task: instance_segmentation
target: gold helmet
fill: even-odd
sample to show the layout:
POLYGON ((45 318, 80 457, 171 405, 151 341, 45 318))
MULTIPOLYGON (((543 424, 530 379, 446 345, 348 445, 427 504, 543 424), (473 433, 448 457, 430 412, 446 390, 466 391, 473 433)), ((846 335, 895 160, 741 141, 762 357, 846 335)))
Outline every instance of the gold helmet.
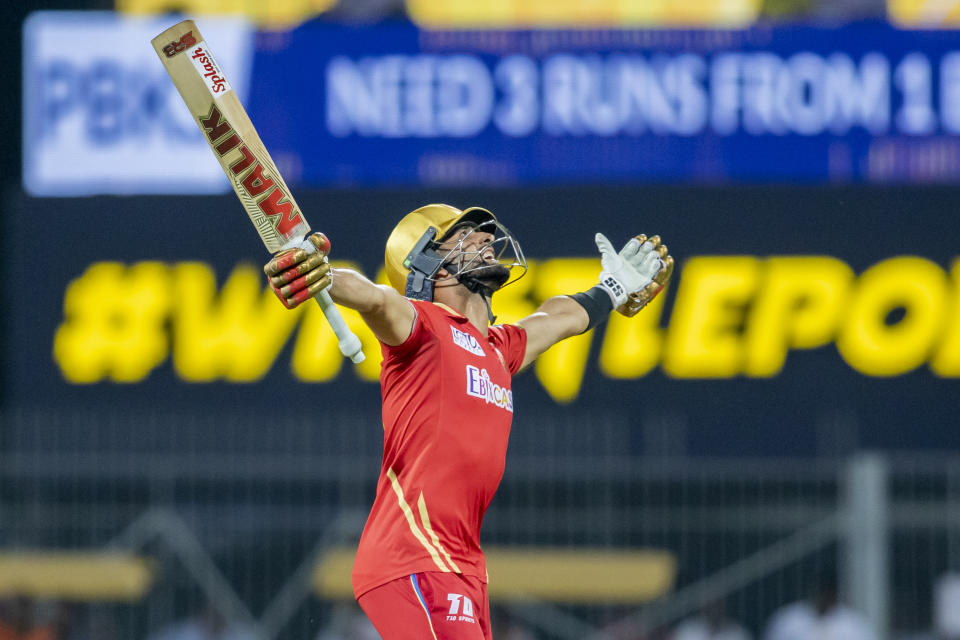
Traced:
MULTIPOLYGON (((483 228, 494 235, 495 251, 498 259, 508 270, 519 265, 526 272, 526 264, 519 246, 513 236, 488 210, 478 207, 471 207, 463 210, 444 204, 430 204, 419 208, 406 215, 392 231, 387 241, 385 253, 386 272, 391 285, 404 296, 432 300, 432 283, 438 270, 447 263, 454 251, 442 255, 437 249, 450 231, 464 223, 470 224, 474 229, 483 228), (502 257, 508 247, 512 249, 512 256, 506 264, 502 257)), ((456 276, 461 282, 468 279, 471 268, 460 269, 456 276)), ((524 274, 516 277, 509 281, 514 281, 524 274)))

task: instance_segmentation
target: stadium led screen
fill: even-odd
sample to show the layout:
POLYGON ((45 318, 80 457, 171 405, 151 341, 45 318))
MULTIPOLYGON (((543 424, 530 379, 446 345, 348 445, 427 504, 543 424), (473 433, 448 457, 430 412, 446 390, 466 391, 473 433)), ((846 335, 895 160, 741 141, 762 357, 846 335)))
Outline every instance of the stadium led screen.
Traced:
MULTIPOLYGON (((960 49, 953 31, 901 31, 881 23, 853 24, 839 28, 761 27, 740 30, 426 31, 404 23, 352 28, 317 20, 285 33, 253 32, 242 23, 200 21, 205 33, 287 181, 296 186, 430 185, 434 186, 629 183, 952 183, 960 179, 960 49)), ((24 185, 34 195, 76 195, 92 193, 221 193, 227 185, 216 173, 160 65, 149 57, 149 37, 168 25, 157 19, 146 22, 95 14, 79 20, 41 12, 26 23, 24 185)))

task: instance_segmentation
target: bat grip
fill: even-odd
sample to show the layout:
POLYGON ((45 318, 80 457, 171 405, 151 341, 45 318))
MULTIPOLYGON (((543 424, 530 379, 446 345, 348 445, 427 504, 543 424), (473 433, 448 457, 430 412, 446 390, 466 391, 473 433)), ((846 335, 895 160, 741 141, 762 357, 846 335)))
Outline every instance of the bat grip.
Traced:
MULTIPOLYGON (((314 298, 317 302, 338 339, 338 345, 342 354, 347 357, 354 363, 361 363, 365 358, 360 340, 347 326, 341 314, 332 299, 327 289, 322 289, 314 298)), ((309 240, 305 240, 293 246, 298 246, 309 253, 313 253, 317 250, 309 240)))
POLYGON ((361 363, 365 358, 360 341, 356 335, 352 333, 345 323, 342 316, 332 300, 328 291, 324 289, 314 297, 338 339, 338 345, 341 353, 355 363, 361 363))

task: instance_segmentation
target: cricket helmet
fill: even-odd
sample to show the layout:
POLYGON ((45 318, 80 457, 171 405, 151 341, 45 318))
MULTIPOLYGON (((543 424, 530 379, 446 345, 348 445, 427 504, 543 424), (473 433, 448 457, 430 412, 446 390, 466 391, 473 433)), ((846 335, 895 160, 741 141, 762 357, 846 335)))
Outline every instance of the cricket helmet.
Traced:
POLYGON ((453 249, 441 250, 440 246, 452 230, 468 223, 474 229, 492 233, 495 257, 512 274, 512 267, 521 267, 522 271, 515 277, 511 277, 499 286, 504 286, 524 275, 527 267, 521 249, 513 236, 490 211, 479 207, 471 207, 461 210, 446 204, 429 204, 407 214, 392 231, 387 241, 385 253, 385 266, 390 285, 404 296, 417 299, 432 300, 435 276, 441 267, 446 267, 462 283, 471 288, 477 282, 471 278, 471 273, 484 265, 478 251, 468 263, 463 264, 462 239, 453 249), (459 257, 462 262, 455 269, 452 261, 459 257))

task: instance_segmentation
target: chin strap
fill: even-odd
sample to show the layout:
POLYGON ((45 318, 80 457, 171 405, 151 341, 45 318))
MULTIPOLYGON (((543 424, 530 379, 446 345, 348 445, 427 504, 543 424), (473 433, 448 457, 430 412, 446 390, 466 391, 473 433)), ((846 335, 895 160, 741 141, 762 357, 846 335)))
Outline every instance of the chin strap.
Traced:
POLYGON ((460 278, 458 275, 457 279, 462 284, 470 291, 481 295, 486 305, 489 322, 492 326, 495 323, 496 317, 492 312, 491 301, 493 293, 493 289, 474 278, 468 277, 460 278))
POLYGON ((491 298, 484 296, 484 300, 487 308, 489 324, 494 325, 496 320, 496 316, 492 312, 491 302, 491 298))

